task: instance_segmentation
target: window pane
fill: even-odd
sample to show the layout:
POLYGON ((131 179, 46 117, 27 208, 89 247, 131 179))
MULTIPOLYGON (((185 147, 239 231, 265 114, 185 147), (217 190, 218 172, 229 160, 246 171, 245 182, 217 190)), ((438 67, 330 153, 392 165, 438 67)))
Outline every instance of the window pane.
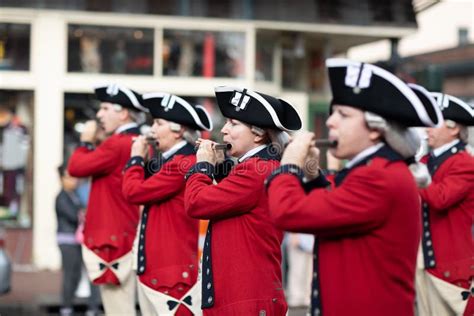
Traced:
POLYGON ((68 25, 68 72, 99 73, 153 75, 153 29, 82 25, 68 25))
POLYGON ((265 34, 257 34, 256 51, 256 62, 255 79, 258 81, 273 81, 274 50, 277 42, 276 36, 269 35, 265 34))
POLYGON ((0 23, 0 70, 29 70, 30 66, 29 64, 30 56, 30 24, 0 23))
POLYGON ((244 76, 245 64, 245 34, 241 32, 221 32, 199 31, 165 30, 164 35, 163 62, 163 74, 167 76, 185 76, 208 77, 220 77, 241 78, 244 76))
POLYGON ((33 93, 28 91, 22 91, 0 90, 0 221, 12 226, 28 227, 31 225, 32 203, 33 177, 33 150, 31 141, 33 128, 33 93))

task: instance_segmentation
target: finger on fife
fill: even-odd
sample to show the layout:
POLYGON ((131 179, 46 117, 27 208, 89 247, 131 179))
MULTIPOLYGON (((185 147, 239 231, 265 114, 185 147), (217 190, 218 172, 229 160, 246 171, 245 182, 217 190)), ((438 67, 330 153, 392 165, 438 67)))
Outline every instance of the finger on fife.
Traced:
MULTIPOLYGON (((337 147, 338 142, 336 141, 338 140, 320 139, 316 139, 313 143, 312 145, 319 148, 324 147, 330 147, 332 148, 337 147)), ((285 145, 285 149, 286 147, 289 143, 285 145)))
MULTIPOLYGON (((230 150, 232 147, 232 145, 228 143, 213 143, 212 147, 216 150, 230 150)), ((196 142, 195 149, 198 150, 201 143, 201 141, 199 138, 196 142)))

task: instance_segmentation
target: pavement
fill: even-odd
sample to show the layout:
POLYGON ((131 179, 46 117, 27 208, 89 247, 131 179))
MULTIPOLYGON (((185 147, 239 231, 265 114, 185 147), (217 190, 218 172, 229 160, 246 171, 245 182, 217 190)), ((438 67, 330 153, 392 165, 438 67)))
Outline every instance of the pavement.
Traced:
MULTIPOLYGON (((14 268, 12 278, 12 287, 10 292, 0 296, 0 316, 28 316, 35 315, 43 316, 59 314, 60 300, 61 276, 60 271, 39 270, 26 266, 14 268)), ((86 309, 86 300, 77 298, 75 302, 74 308, 76 316, 83 315, 86 309)), ((289 316, 304 316, 306 312, 306 308, 294 308, 290 309, 289 316)))

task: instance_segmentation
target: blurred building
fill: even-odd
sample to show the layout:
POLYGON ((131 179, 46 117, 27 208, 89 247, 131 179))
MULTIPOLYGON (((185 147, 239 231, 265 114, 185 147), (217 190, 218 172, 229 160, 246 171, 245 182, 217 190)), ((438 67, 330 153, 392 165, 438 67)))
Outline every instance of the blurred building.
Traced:
MULTIPOLYGON (((418 30, 414 33, 401 39, 398 44, 398 56, 394 61, 391 52, 391 41, 385 40, 353 47, 348 52, 348 57, 368 62, 385 61, 393 68, 397 68, 397 72, 403 75, 407 81, 416 82, 424 86, 431 91, 439 91, 459 97, 474 107, 474 0, 443 0, 438 5, 425 7, 425 10, 417 15, 418 30)), ((474 147, 474 128, 470 127, 470 144, 474 147)))
POLYGON ((350 47, 390 38, 393 42, 416 31, 416 13, 439 1, 433 0, 330 0, 227 0, 159 0, 94 0, 0 0, 0 102, 11 108, 16 119, 25 129, 27 153, 23 164, 24 184, 21 194, 21 206, 14 212, 4 205, 2 224, 9 226, 8 246, 17 263, 32 263, 41 268, 56 268, 60 262, 55 239, 54 197, 60 188, 55 168, 66 159, 77 141, 82 122, 94 116, 96 102, 91 94, 94 83, 117 82, 140 92, 165 91, 180 95, 192 102, 202 104, 209 109, 218 128, 222 125, 213 97, 213 88, 218 85, 243 86, 290 100, 303 116, 306 127, 313 129, 320 135, 324 133, 324 124, 329 96, 324 64, 325 57, 346 53, 350 47))

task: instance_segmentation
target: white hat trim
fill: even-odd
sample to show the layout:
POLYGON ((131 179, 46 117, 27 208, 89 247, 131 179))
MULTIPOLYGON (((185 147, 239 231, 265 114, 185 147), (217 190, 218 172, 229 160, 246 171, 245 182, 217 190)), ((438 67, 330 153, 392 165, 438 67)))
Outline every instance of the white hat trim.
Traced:
POLYGON ((210 116, 208 112, 205 108, 204 106, 200 105, 195 105, 196 108, 198 108, 202 109, 208 120, 210 124, 210 127, 209 128, 205 128, 205 130, 210 131, 213 129, 213 123, 210 116))
POLYGON ((422 86, 416 84, 410 83, 408 83, 408 86, 413 89, 418 91, 425 95, 433 105, 433 107, 435 111, 438 122, 439 123, 433 127, 441 127, 442 124, 444 120, 442 113, 438 105, 438 103, 431 93, 422 86))
POLYGON ((449 102, 444 105, 444 107, 441 103, 443 99, 445 100, 449 100, 455 103, 460 106, 464 109, 473 117, 474 117, 474 109, 465 102, 458 98, 447 94, 445 94, 438 92, 432 92, 431 94, 435 97, 438 105, 443 108, 449 107, 449 102), (443 97, 444 94, 444 99, 443 97))
POLYGON ((142 111, 148 113, 149 111, 147 108, 142 106, 132 91, 126 88, 120 86, 116 84, 103 84, 101 85, 96 85, 95 84, 94 89, 105 88, 107 88, 107 90, 111 89, 115 92, 114 95, 118 94, 119 90, 123 92, 130 100, 132 102, 133 106, 142 111))
MULTIPOLYGON (((246 94, 251 96, 256 99, 262 104, 263 104, 265 108, 270 115, 273 121, 278 128, 285 131, 290 132, 293 130, 288 129, 283 126, 276 113, 272 106, 269 104, 267 100, 257 93, 253 91, 246 89, 246 94)), ((236 87, 223 86, 219 86, 214 88, 215 92, 229 92, 234 91, 243 92, 244 88, 236 87)), ((291 107, 292 105, 287 102, 291 107)))
MULTIPOLYGON (((434 127, 436 125, 430 118, 423 105, 414 92, 402 81, 397 77, 391 73, 379 67, 375 66, 371 64, 365 64, 364 68, 368 67, 373 73, 382 77, 392 83, 410 102, 419 116, 420 120, 428 126, 434 127)), ((333 67, 339 67, 358 66, 360 67, 362 63, 346 59, 340 58, 331 58, 326 60, 326 65, 328 68, 333 67)))
MULTIPOLYGON (((156 92, 152 92, 154 93, 149 93, 142 95, 143 99, 162 98, 170 98, 170 96, 174 97, 175 101, 176 102, 181 105, 190 113, 197 125, 205 130, 211 131, 212 127, 212 121, 209 119, 210 123, 211 127, 211 129, 209 129, 203 124, 194 108, 185 100, 178 96, 172 95, 168 93, 156 92)), ((209 118, 209 115, 208 115, 206 110, 203 108, 206 115, 209 118)))

